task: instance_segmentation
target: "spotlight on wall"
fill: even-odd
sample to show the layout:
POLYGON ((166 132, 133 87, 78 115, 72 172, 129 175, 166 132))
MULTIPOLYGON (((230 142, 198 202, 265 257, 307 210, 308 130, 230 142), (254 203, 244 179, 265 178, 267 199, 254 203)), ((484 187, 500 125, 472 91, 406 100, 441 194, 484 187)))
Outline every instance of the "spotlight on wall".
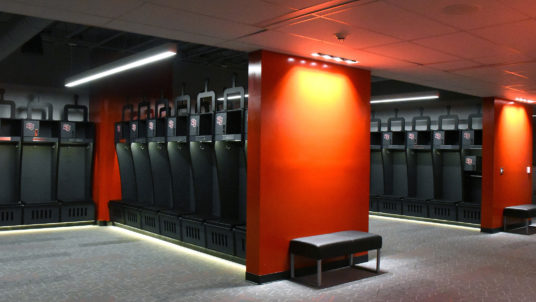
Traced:
POLYGON ((327 54, 319 53, 320 52, 315 52, 311 54, 314 57, 321 57, 327 60, 333 60, 337 62, 344 62, 348 64, 354 64, 359 63, 359 61, 345 58, 340 57, 327 54))
POLYGON ((414 101, 427 100, 432 100, 439 99, 439 92, 435 91, 427 91, 429 92, 408 93, 388 95, 378 96, 371 97, 371 104, 385 103, 398 102, 414 101))
POLYGON ((177 51, 176 45, 173 43, 169 43, 153 48, 131 56, 109 63, 68 78, 65 83, 65 87, 73 87, 99 79, 106 77, 125 71, 163 60, 176 55, 177 51))

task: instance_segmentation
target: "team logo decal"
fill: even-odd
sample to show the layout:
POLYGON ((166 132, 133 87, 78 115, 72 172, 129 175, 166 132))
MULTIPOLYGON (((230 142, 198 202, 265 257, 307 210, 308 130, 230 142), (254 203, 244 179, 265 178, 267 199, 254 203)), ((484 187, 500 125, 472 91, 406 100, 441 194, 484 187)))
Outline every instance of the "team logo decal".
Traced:
POLYGON ((150 130, 154 130, 154 124, 151 120, 151 122, 149 122, 149 128, 150 130))
POLYGON ((216 121, 217 125, 222 126, 223 124, 223 117, 221 116, 217 116, 216 121))
POLYGON ((434 137, 436 140, 440 140, 442 137, 441 133, 435 133, 434 137))
POLYGON ((471 133, 467 132, 464 133, 464 138, 468 140, 469 139, 471 138, 471 133))
POLYGON ((71 125, 66 123, 62 125, 64 126, 62 127, 64 131, 69 132, 71 132, 71 125))
POLYGON ((121 128, 120 125, 117 125, 117 129, 116 129, 118 133, 121 132, 121 128))
POLYGON ((137 128, 136 124, 132 124, 131 129, 132 131, 136 131, 137 129, 137 128))
POLYGON ((390 134, 384 134, 384 140, 390 140, 390 134))
POLYGON ((173 120, 169 120, 168 123, 168 128, 173 129, 175 125, 174 126, 174 121, 173 120))
POLYGON ((196 126, 197 128, 197 120, 193 118, 191 120, 191 126, 195 128, 196 126))
POLYGON ((409 133, 408 136, 409 139, 411 140, 415 140, 415 134, 413 133, 409 133))
POLYGON ((466 158, 465 162, 466 162, 467 165, 473 165, 473 159, 471 158, 466 158))
POLYGON ((25 124, 25 128, 31 131, 32 131, 36 128, 34 128, 34 124, 30 122, 29 122, 25 124))

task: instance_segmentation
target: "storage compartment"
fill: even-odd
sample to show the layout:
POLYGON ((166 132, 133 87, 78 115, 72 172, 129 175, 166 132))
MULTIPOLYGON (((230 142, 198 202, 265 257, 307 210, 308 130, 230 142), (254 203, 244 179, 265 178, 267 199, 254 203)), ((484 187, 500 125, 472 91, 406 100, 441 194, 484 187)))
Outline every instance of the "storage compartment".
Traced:
POLYGON ((463 222, 478 224, 482 223, 481 222, 481 205, 478 203, 469 203, 463 202, 458 205, 458 221, 463 222))
POLYGON ((402 214, 402 198, 398 197, 390 196, 380 196, 378 200, 378 210, 379 212, 395 214, 402 214))
POLYGON ((95 206, 93 202, 75 202, 73 203, 66 203, 62 204, 61 209, 61 215, 60 217, 62 222, 86 221, 95 220, 95 206))
POLYGON ((402 214, 407 216, 422 217, 428 217, 428 205, 425 200, 421 200, 413 198, 405 198, 402 202, 403 207, 402 214))
POLYGON ((199 118, 199 135, 201 136, 205 136, 212 135, 213 133, 213 115, 214 114, 211 113, 207 114, 201 114, 199 118))
POLYGON ((176 215, 169 213, 158 213, 158 219, 160 226, 160 234, 164 236, 182 241, 181 230, 181 220, 178 215, 176 215))
POLYGON ((198 220, 194 218, 190 218, 184 217, 181 222, 182 229, 181 227, 182 234, 182 240, 185 242, 203 247, 206 247, 205 232, 205 226, 203 220, 198 220))
POLYGON ((431 218, 444 220, 455 221, 457 220, 457 208, 455 202, 437 201, 429 201, 429 217, 431 218))
POLYGON ((23 222, 22 207, 19 205, 14 205, 10 206, 6 205, 4 206, 0 206, 0 226, 8 226, 21 225, 23 222))
POLYGON ((141 229, 141 217, 139 209, 130 207, 125 207, 124 210, 125 220, 125 224, 129 226, 141 229))
POLYGON ((231 225, 218 223, 213 221, 207 221, 205 225, 206 230, 207 242, 207 248, 231 255, 234 255, 234 236, 231 225))
POLYGON ((140 212, 141 224, 141 229, 151 232, 155 234, 160 234, 159 229, 160 225, 158 220, 158 216, 157 212, 153 210, 141 209, 140 208, 139 214, 140 212))
POLYGON ((53 204, 39 205, 35 205, 25 205, 23 209, 23 224, 36 224, 55 223, 60 222, 60 209, 59 205, 53 204))
POLYGON ((370 145, 373 146, 381 146, 382 144, 382 136, 380 132, 371 132, 370 135, 370 145))

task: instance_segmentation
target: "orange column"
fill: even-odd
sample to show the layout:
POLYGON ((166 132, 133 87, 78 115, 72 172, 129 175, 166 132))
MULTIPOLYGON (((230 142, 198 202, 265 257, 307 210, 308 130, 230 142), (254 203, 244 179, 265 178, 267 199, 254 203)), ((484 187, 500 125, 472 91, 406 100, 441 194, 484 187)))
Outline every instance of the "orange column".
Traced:
POLYGON ((483 232, 496 232, 502 230, 503 220, 502 210, 508 206, 531 203, 532 191, 532 172, 527 174, 527 167, 532 167, 532 108, 527 104, 491 98, 484 99, 483 114, 483 167, 482 190, 482 211, 481 226, 483 232), (504 172, 501 174, 501 167, 504 172))
MULTIPOLYGON (((335 65, 264 51, 250 55, 249 78, 248 164, 247 213, 247 279, 260 282, 283 277, 289 269, 288 249, 290 240, 294 238, 344 230, 368 230, 370 143, 370 72, 341 65, 335 65)), ((302 262, 297 265, 306 266, 310 262, 302 262)))

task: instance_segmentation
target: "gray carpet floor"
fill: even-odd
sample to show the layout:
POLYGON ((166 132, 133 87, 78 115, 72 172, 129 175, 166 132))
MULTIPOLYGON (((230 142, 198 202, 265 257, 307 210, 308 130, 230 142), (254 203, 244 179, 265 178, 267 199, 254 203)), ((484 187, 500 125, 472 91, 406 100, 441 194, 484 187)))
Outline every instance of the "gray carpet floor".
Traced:
MULTIPOLYGON (((384 240, 380 275, 359 268, 344 268, 323 273, 324 285, 321 289, 314 288, 315 276, 310 276, 258 285, 244 281, 245 267, 160 241, 114 227, 71 227, 49 230, 0 232, 0 301, 312 301, 316 302, 331 301, 536 301, 536 237, 509 233, 483 234, 474 229, 448 227, 381 217, 370 217, 370 231, 382 235, 384 240)), ((371 269, 375 268, 375 253, 371 252, 370 261, 360 266, 371 269)))

